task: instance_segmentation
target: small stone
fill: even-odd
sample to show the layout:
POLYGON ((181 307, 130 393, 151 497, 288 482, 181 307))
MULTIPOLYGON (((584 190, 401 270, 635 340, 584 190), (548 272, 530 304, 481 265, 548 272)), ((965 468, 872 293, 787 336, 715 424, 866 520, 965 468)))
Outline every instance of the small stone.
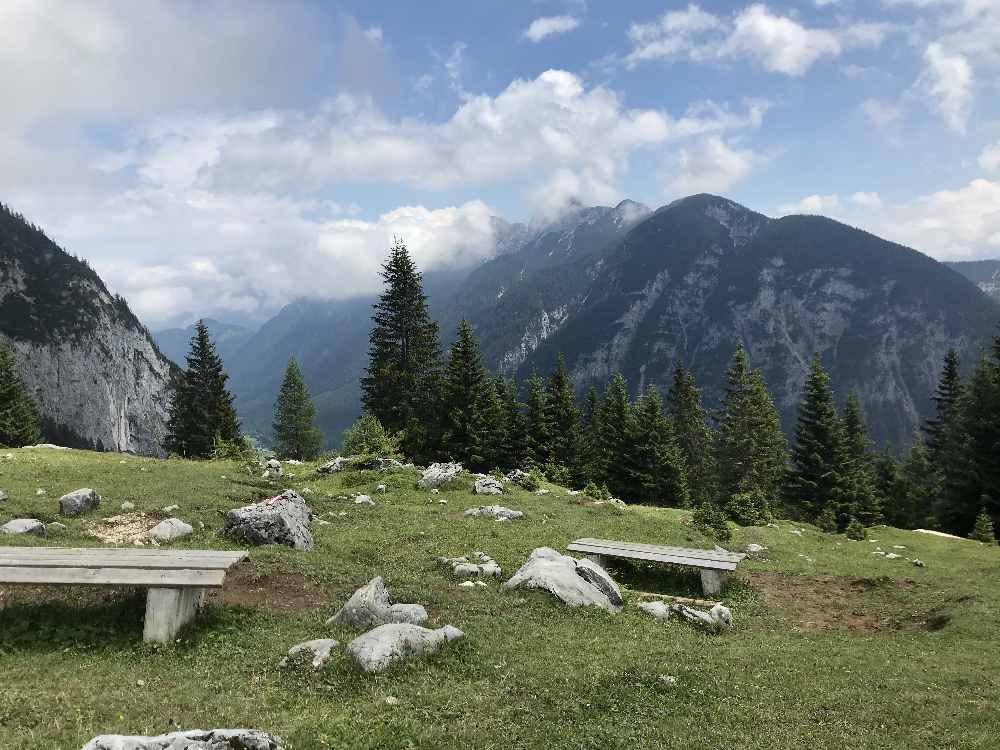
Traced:
POLYGON ((672 686, 676 685, 678 682, 678 678, 675 676, 662 674, 658 676, 658 680, 663 683, 672 686))
POLYGON ((73 516, 80 515, 98 507, 102 499, 93 489, 83 488, 64 495, 59 499, 59 507, 61 515, 73 516))
POLYGON ((286 666, 288 662, 288 658, 296 655, 300 653, 309 652, 313 657, 311 663, 314 669, 320 669, 330 658, 334 648, 339 647, 339 642, 333 639, 315 639, 292 646, 289 650, 288 655, 279 663, 282 667, 286 666))
POLYGON ((754 543, 750 543, 745 546, 745 551, 750 554, 757 553, 764 551, 766 548, 760 544, 754 543))
POLYGON ((925 566, 924 562, 919 559, 914 559, 913 561, 912 559, 912 563, 915 567, 919 567, 921 568, 925 567, 925 566))
POLYGON ((152 528, 149 532, 150 539, 160 542, 168 542, 188 536, 193 533, 193 527, 180 519, 171 517, 162 521, 152 528))
POLYGON ((0 489, 0 501, 5 501, 9 499, 9 498, 8 494, 4 491, 0 489))
POLYGON ((384 494, 387 492, 387 488, 385 484, 380 484, 376 486, 375 491, 378 493, 384 494))
POLYGON ((326 626, 345 626, 359 628, 367 628, 389 623, 421 624, 429 618, 425 608, 418 604, 393 604, 383 578, 377 575, 364 586, 358 589, 335 615, 326 621, 326 626))
POLYGON ((399 699, 393 696, 388 696, 384 699, 386 704, 392 706, 396 706, 400 703, 399 699))
POLYGON ((143 687, 145 684, 144 680, 140 679, 136 681, 136 686, 139 687, 143 687))
POLYGON ((458 585, 464 588, 473 588, 475 585, 473 581, 465 581, 458 585))
POLYGON ((94 738, 84 746, 82 750, 220 750, 234 748, 243 748, 247 750, 281 750, 282 746, 279 738, 265 732, 246 729, 215 729, 211 730, 189 730, 154 736, 102 735, 94 738))
POLYGON ((475 585, 481 587, 487 587, 487 585, 484 581, 478 580, 476 582, 475 580, 475 585))
POLYGON ((120 507, 122 511, 130 511, 135 509, 134 503, 128 501, 124 501, 120 507))
POLYGON ((510 520, 522 518, 524 514, 520 511, 513 510, 500 506, 482 506, 475 508, 470 508, 465 511, 463 515, 467 517, 484 517, 493 518, 499 520, 510 520))
POLYGON ((45 526, 39 519, 13 519, 0 527, 0 533, 5 534, 31 534, 44 537, 46 534, 45 526))
POLYGON ((251 505, 226 511, 224 525, 220 534, 233 538, 256 544, 276 544, 288 546, 300 550, 312 550, 313 540, 309 527, 312 516, 312 511, 301 496, 289 489, 282 494, 251 505))
POLYGON ((172 513, 179 510, 179 506, 175 504, 171 504, 162 508, 162 511, 166 513, 172 513))
POLYGON ((794 534, 798 536, 802 536, 802 530, 800 529, 793 529, 789 530, 789 533, 794 534))
POLYGON ((437 488, 432 488, 431 490, 431 494, 439 494, 439 489, 437 488))
POLYGON ((474 494, 487 495, 498 495, 503 493, 503 486, 501 482, 493 476, 487 475, 476 479, 473 488, 474 494))
POLYGON ((376 505, 372 498, 367 495, 359 495, 353 502, 358 505, 363 505, 373 507, 376 505))
POLYGON ((463 466, 458 463, 434 463, 425 469, 417 483, 418 489, 429 489, 436 488, 450 481, 463 471, 463 466))
POLYGON ((327 474, 338 473, 342 471, 348 467, 349 463, 347 459, 343 457, 337 457, 326 463, 317 470, 318 472, 327 474))
POLYGON ((902 557, 901 555, 894 553, 885 553, 885 559, 898 559, 902 557))
POLYGON ((42 496, 46 495, 46 490, 41 488, 40 488, 35 491, 36 496, 42 496))

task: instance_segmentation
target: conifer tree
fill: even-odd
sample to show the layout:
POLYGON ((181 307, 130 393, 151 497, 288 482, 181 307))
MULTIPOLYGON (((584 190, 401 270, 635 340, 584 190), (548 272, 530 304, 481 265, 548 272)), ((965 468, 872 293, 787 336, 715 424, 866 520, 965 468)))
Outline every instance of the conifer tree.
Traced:
POLYGON ((693 374, 684 367, 683 363, 678 362, 668 394, 667 402, 668 416, 672 421, 684 462, 686 475, 692 500, 696 504, 712 500, 715 494, 712 446, 713 436, 706 420, 706 412, 702 405, 700 391, 697 387, 693 374))
POLYGON ((461 320, 457 338, 451 347, 443 378, 443 393, 442 402, 444 421, 443 443, 450 456, 472 471, 483 471, 493 467, 487 466, 486 444, 488 439, 485 406, 489 384, 487 373, 482 365, 479 347, 471 327, 467 320, 461 320))
POLYGON ((426 458, 433 450, 437 441, 437 418, 441 412, 436 402, 440 387, 440 364, 441 354, 438 325, 430 317, 422 284, 422 277, 402 240, 396 239, 382 270, 384 290, 374 308, 369 350, 369 364, 361 381, 364 411, 375 415, 389 432, 404 431, 404 453, 415 458, 426 458))
POLYGON ((936 500, 940 492, 940 476, 933 465, 922 437, 919 432, 914 437, 908 455, 899 467, 894 483, 890 489, 883 505, 883 513, 885 521, 888 525, 903 529, 926 528, 934 528, 937 523, 932 511, 936 500))
POLYGON ((312 460, 318 455, 322 447, 323 435, 315 423, 316 410, 308 389, 296 360, 290 357, 283 380, 274 408, 272 428, 276 454, 283 457, 301 460, 312 460))
POLYGON ((0 446, 9 447, 17 447, 37 443, 40 437, 39 415, 36 404, 26 391, 16 365, 14 354, 5 342, 0 341, 0 446))
POLYGON ((527 448, 528 460, 536 467, 542 466, 550 460, 551 452, 551 438, 546 413, 547 396, 544 382, 536 373, 528 381, 528 395, 526 416, 527 422, 527 448))
POLYGON ((780 418, 759 372, 749 369, 746 350, 739 344, 727 372, 727 384, 722 406, 720 423, 715 442, 715 459, 718 481, 716 502, 720 508, 728 509, 734 499, 744 500, 750 496, 759 507, 757 511, 762 520, 769 516, 771 506, 775 501, 785 469, 786 442, 780 427, 780 418))
POLYGON ((986 496, 993 499, 986 510, 991 516, 1000 516, 1000 442, 1000 342, 997 336, 992 355, 984 355, 975 369, 963 394, 961 412, 961 426, 945 445, 953 449, 944 459, 957 463, 964 459, 965 465, 943 467, 947 482, 944 488, 946 505, 940 510, 942 527, 951 533, 962 535, 969 533, 979 512, 981 497, 986 496))
POLYGON ((603 472, 599 479, 608 485, 615 494, 620 495, 628 490, 630 478, 624 460, 627 450, 633 416, 625 379, 622 373, 617 373, 609 383, 599 410, 601 463, 603 472))
POLYGON ((849 524, 851 517, 864 526, 874 525, 882 520, 881 501, 877 488, 873 458, 861 406, 856 394, 850 393, 842 411, 841 422, 846 463, 845 470, 844 504, 849 524))
POLYGON ((487 376, 484 381, 481 411, 482 415, 482 445, 483 465, 491 469, 506 469, 513 468, 508 462, 505 456, 508 444, 507 429, 507 415, 505 410, 504 397, 505 393, 503 379, 487 376))
POLYGON ((925 423, 926 444, 933 461, 938 462, 941 453, 946 446, 945 435, 953 421, 959 417, 959 406, 963 390, 960 372, 960 362, 957 352, 951 348, 946 354, 943 367, 933 399, 937 413, 925 423))
POLYGON ((226 386, 228 376, 203 321, 198 320, 186 361, 187 367, 179 379, 170 409, 165 446, 167 450, 188 458, 206 458, 211 455, 216 440, 232 441, 241 439, 240 427, 233 403, 233 399, 226 386))
POLYGON ((581 434, 581 444, 576 477, 580 487, 589 482, 596 482, 603 481, 603 471, 601 442, 600 401, 595 386, 590 386, 587 393, 585 405, 582 416, 583 424, 581 434))
POLYGON ((551 374, 547 385, 544 412, 544 417, 547 433, 550 437, 550 461, 562 467, 573 470, 577 467, 580 447, 580 413, 576 403, 576 395, 574 386, 566 369, 563 356, 559 353, 556 367, 551 374))
POLYGON ((660 505, 677 506, 688 506, 690 500, 683 458, 672 423, 664 414, 662 400, 656 387, 651 384, 633 406, 624 452, 621 460, 628 478, 628 485, 623 494, 629 498, 660 505))
POLYGON ((494 382, 495 387, 500 395, 503 417, 503 430, 499 448, 498 466, 508 470, 522 467, 527 457, 527 427, 521 404, 518 399, 518 389, 516 383, 497 377, 494 382))
POLYGON ((986 510, 984 505, 977 517, 970 538, 980 542, 993 545, 997 543, 994 527, 992 519, 986 510))

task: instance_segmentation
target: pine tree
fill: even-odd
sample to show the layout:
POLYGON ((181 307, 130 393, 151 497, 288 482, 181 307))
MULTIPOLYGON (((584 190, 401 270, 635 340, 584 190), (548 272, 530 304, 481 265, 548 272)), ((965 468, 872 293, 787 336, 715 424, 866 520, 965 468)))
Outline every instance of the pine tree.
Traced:
POLYGON ((925 423, 926 444, 933 460, 938 461, 945 446, 945 434, 954 419, 958 418, 960 401, 963 389, 960 373, 960 364, 957 352, 950 348, 945 357, 943 368, 933 398, 936 408, 936 415, 925 423))
POLYGON ((499 442, 497 465, 506 470, 510 470, 522 467, 527 457, 527 424, 522 409, 522 405, 518 399, 518 389, 515 382, 504 380, 498 377, 494 382, 495 387, 500 395, 503 417, 503 429, 502 436, 499 442))
POLYGON ((482 445, 483 465, 491 469, 508 469, 514 468, 505 457, 508 445, 507 428, 507 415, 504 402, 505 385, 502 379, 498 377, 492 378, 487 376, 484 383, 481 411, 483 444, 482 445))
POLYGON ((609 383, 599 410, 600 438, 600 458, 603 474, 599 480, 607 484, 614 493, 619 496, 628 490, 630 478, 624 461, 627 451, 633 416, 625 379, 622 374, 617 373, 609 383))
POLYGON ((755 504, 761 505, 759 512, 762 519, 770 515, 770 507, 774 503, 785 469, 786 442, 780 427, 780 418, 759 372, 749 369, 746 351, 739 344, 727 372, 727 385, 723 400, 719 429, 716 436, 714 453, 718 479, 716 504, 726 510, 734 499, 752 497, 755 504))
POLYGON ((323 435, 315 424, 315 407, 298 365, 294 358, 289 358, 285 374, 275 405, 272 427, 276 454, 280 456, 300 460, 312 460, 318 455, 322 447, 323 435))
POLYGON ((871 448, 867 433, 867 429, 860 404, 856 394, 850 393, 842 412, 841 423, 846 461, 844 505, 848 520, 853 519, 865 526, 871 526, 882 521, 881 500, 878 492, 871 448))
POLYGON ((685 470, 692 500, 696 505, 710 500, 715 496, 712 447, 713 437, 706 420, 706 413, 701 402, 701 395, 692 373, 686 369, 682 363, 677 363, 667 400, 668 415, 673 424, 685 464, 685 470))
POLYGON ((579 486, 583 486, 589 482, 604 482, 601 444, 600 401, 595 386, 590 386, 588 390, 582 420, 581 441, 578 464, 575 474, 579 486))
POLYGON ((657 387, 650 385, 633 407, 622 462, 629 481, 624 494, 629 498, 660 505, 677 506, 689 506, 690 499, 682 455, 672 423, 664 414, 662 401, 657 387))
POLYGON ((826 517, 833 516, 838 522, 845 510, 845 448, 843 434, 834 404, 828 376, 818 355, 813 357, 805 383, 799 410, 795 439, 791 454, 791 466, 787 476, 784 495, 785 502, 790 511, 802 518, 815 522, 826 512, 826 517))
POLYGON ((40 438, 39 416, 36 404, 25 389, 12 351, 5 342, 0 341, 0 446, 9 447, 19 447, 30 444, 37 443, 40 438))
POLYGON ((492 467, 487 466, 487 443, 489 439, 484 408, 489 384, 488 376, 481 362, 479 347, 471 327, 467 320, 461 320, 457 338, 451 347, 443 378, 444 446, 450 456, 472 471, 484 471, 492 467))
POLYGON ((198 320, 186 360, 187 368, 179 379, 171 405, 165 441, 167 450, 188 458, 206 458, 211 455, 216 440, 232 441, 241 439, 240 427, 233 404, 233 399, 226 386, 228 376, 203 321, 198 320))
POLYGON ((580 413, 576 403, 576 395, 574 386, 566 369, 563 356, 559 353, 555 370, 551 373, 546 389, 544 416, 547 433, 550 437, 551 450, 549 460, 559 466, 572 470, 578 466, 580 446, 580 413))
POLYGON ((936 499, 940 492, 940 475, 935 469, 921 435, 916 433, 908 455, 899 467, 894 483, 890 488, 883 506, 883 513, 886 523, 894 527, 907 529, 922 528, 934 528, 937 524, 932 512, 936 499))
POLYGON ((404 452, 416 458, 423 458, 433 452, 438 437, 436 424, 440 411, 436 400, 440 392, 440 366, 441 354, 438 325, 430 317, 422 284, 422 277, 402 240, 396 239, 382 272, 385 289, 374 307, 373 327, 370 333, 369 364, 361 380, 363 405, 366 412, 374 414, 389 432, 404 431, 404 452))
POLYGON ((533 375, 528 382, 529 393, 528 397, 526 418, 527 422, 527 456, 532 465, 536 467, 544 466, 550 459, 552 447, 548 423, 546 417, 546 408, 547 396, 544 381, 537 375, 533 375))
POLYGON ((984 506, 977 516, 970 538, 977 541, 988 544, 993 545, 997 543, 993 522, 990 516, 987 512, 984 506))
POLYGON ((991 516, 1000 516, 1000 412, 1000 335, 995 341, 992 356, 983 356, 974 371, 963 396, 961 412, 964 429, 957 440, 961 442, 950 458, 958 459, 956 455, 960 450, 967 462, 956 479, 965 481, 955 492, 950 482, 946 487, 948 503, 940 521, 945 530, 955 534, 966 534, 973 526, 979 510, 980 498, 984 495, 992 499, 986 510, 991 516))

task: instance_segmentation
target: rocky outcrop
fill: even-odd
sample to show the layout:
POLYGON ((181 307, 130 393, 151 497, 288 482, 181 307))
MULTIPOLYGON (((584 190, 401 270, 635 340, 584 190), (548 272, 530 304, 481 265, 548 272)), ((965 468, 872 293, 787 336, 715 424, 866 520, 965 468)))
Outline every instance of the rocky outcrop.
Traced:
POLYGON ((282 750, 281 739, 270 734, 256 730, 240 729, 216 729, 212 730, 190 730, 155 736, 102 735, 94 738, 84 746, 81 750, 282 750))
POLYGON ((254 544, 279 544, 301 550, 311 550, 313 546, 313 539, 309 526, 313 513, 299 494, 293 491, 287 490, 280 495, 270 498, 259 503, 227 511, 225 515, 224 526, 220 534, 254 544))
POLYGON ((38 230, 0 206, 0 338, 13 349, 26 387, 38 404, 46 437, 65 445, 161 456, 176 367, 159 353, 148 332, 133 315, 124 300, 111 294, 96 273, 83 263, 63 251, 38 230))
POLYGON ((434 652, 447 643, 464 637, 464 633, 455 627, 449 625, 433 630, 410 624, 387 624, 377 627, 352 641, 346 648, 346 652, 364 672, 376 672, 384 670, 396 663, 408 660, 434 652))
POLYGON ((422 476, 417 482, 417 487, 421 489, 428 489, 437 488, 455 478, 463 471, 463 467, 460 463, 435 463, 430 465, 422 472, 422 476))
POLYGON ((473 493, 483 495, 497 495, 502 494, 504 490, 502 482, 495 477, 488 475, 477 477, 473 487, 473 493))
POLYGON ((424 607, 418 604, 393 604, 382 576, 377 576, 354 593, 345 605, 326 622, 326 626, 340 626, 358 628, 368 628, 389 623, 421 624, 427 620, 428 616, 424 607))

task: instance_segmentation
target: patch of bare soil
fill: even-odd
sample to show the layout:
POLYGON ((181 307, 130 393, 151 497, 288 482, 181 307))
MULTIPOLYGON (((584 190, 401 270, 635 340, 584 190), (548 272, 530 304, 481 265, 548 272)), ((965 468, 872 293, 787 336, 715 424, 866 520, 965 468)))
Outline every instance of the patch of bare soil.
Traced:
POLYGON ((922 622, 925 629, 939 629, 948 623, 946 618, 943 622, 937 617, 899 619, 875 608, 874 603, 865 595, 875 589, 908 589, 915 585, 912 580, 898 581, 886 578, 881 579, 853 578, 838 576, 793 576, 772 572, 752 572, 747 577, 749 583, 760 592, 764 605, 770 610, 779 612, 794 620, 798 629, 807 631, 822 630, 835 630, 859 632, 875 632, 900 629, 905 621, 922 622))
POLYGON ((210 590, 207 597, 209 603, 226 606, 242 606, 265 610, 296 611, 327 606, 329 602, 328 592, 299 573, 282 571, 263 572, 245 567, 236 567, 227 574, 223 588, 210 590))

